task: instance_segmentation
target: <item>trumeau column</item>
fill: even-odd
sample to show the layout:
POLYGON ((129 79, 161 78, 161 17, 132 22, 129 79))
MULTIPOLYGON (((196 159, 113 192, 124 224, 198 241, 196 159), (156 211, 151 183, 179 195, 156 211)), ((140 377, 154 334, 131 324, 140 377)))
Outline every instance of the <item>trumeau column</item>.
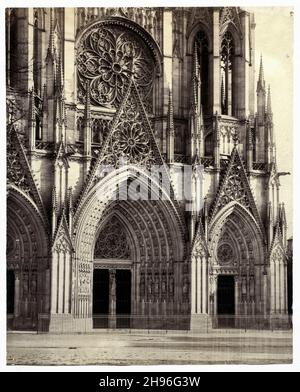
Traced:
POLYGON ((110 270, 109 271, 109 328, 116 328, 116 270, 112 269, 110 270))
POLYGON ((213 113, 221 113, 220 104, 220 35, 219 12, 219 8, 213 8, 213 113))
POLYGON ((75 71, 75 8, 65 8, 64 11, 64 77, 65 97, 67 103, 71 103, 75 101, 75 82, 76 78, 75 71))

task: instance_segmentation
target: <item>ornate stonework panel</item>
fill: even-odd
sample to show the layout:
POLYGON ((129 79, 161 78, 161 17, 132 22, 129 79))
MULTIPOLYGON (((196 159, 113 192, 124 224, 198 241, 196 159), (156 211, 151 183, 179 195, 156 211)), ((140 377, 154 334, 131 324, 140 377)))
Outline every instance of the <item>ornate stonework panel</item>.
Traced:
POLYGON ((223 33, 226 26, 231 23, 237 28, 240 33, 241 31, 241 24, 240 20, 239 13, 238 14, 239 8, 237 7, 222 7, 222 8, 220 12, 220 30, 221 34, 223 33))
POLYGON ((130 259, 131 255, 126 232, 125 231, 122 224, 120 222, 116 217, 112 217, 110 221, 105 225, 100 234, 96 243, 95 248, 94 254, 96 258, 107 259, 115 258, 118 259, 130 259))
POLYGON ((246 189, 244 184, 241 178, 241 166, 236 163, 231 167, 231 172, 227 178, 221 194, 217 206, 219 210, 221 208, 233 200, 238 202, 247 208, 251 207, 250 206, 246 189))
POLYGON ((223 243, 218 247, 217 254, 218 260, 220 265, 225 264, 232 263, 234 260, 234 251, 232 247, 229 243, 223 243))
POLYGON ((91 101, 95 104, 107 107, 115 107, 119 106, 128 88, 131 78, 133 78, 143 98, 146 99, 152 91, 153 76, 155 67, 154 61, 150 52, 146 46, 136 35, 127 29, 116 26, 103 25, 102 23, 98 23, 90 28, 82 37, 78 48, 77 63, 79 88, 78 95, 79 99, 84 101, 86 86, 87 81, 90 86, 91 101))
POLYGON ((111 165, 117 168, 121 163, 134 164, 149 167, 157 162, 158 149, 152 132, 148 123, 144 116, 143 110, 139 101, 138 92, 133 88, 129 89, 123 102, 119 113, 113 123, 113 128, 105 143, 103 150, 103 155, 101 161, 102 164, 111 165))

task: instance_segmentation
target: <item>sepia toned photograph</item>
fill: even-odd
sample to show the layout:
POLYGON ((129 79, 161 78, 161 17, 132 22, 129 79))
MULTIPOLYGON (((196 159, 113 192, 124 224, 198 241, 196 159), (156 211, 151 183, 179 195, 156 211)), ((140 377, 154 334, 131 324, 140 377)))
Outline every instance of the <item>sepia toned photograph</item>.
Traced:
POLYGON ((293 7, 234 7, 225 5, 221 7, 147 7, 5 8, 7 187, 6 214, 6 287, 7 365, 120 365, 291 364, 293 360, 293 183, 293 7))

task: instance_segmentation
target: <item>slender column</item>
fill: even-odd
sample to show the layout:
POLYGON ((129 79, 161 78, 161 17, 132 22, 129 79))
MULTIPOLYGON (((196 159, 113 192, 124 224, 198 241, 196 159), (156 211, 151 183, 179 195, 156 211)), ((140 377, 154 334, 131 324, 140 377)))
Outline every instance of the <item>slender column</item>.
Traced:
POLYGON ((51 278, 51 313, 57 313, 57 254, 55 251, 52 258, 51 278))
POLYGON ((19 272, 15 272, 15 277, 14 294, 14 316, 16 319, 19 315, 19 311, 20 295, 20 281, 19 272))
POLYGON ((197 312, 196 303, 197 286, 196 279, 197 279, 196 274, 196 265, 197 261, 196 256, 194 256, 192 257, 191 274, 191 309, 192 314, 195 314, 197 312))
POLYGON ((110 271, 109 269, 109 328, 116 328, 116 271, 115 269, 111 269, 110 271))
POLYGON ((47 270, 45 272, 46 275, 45 280, 45 301, 44 308, 46 313, 48 313, 50 309, 50 271, 48 267, 47 270))
POLYGON ((217 288, 218 282, 218 278, 219 277, 215 276, 213 278, 214 295, 214 315, 217 315, 218 313, 217 307, 218 297, 218 292, 217 288))
POLYGON ((197 266, 196 270, 197 278, 196 276, 197 281, 196 285, 197 293, 196 291, 197 299, 197 314, 200 314, 201 312, 201 272, 202 256, 198 256, 196 259, 197 266))
POLYGON ((69 300, 70 282, 70 257, 69 253, 66 253, 65 262, 65 278, 64 287, 65 291, 64 298, 64 313, 69 313, 69 300))
POLYGON ((283 265, 284 271, 284 278, 283 276, 284 282, 284 294, 283 292, 284 298, 284 314, 287 314, 287 265, 285 264, 283 265))
POLYGON ((64 291, 64 267, 65 257, 65 253, 59 253, 58 264, 58 309, 58 313, 63 313, 63 309, 64 291))
POLYGON ((207 261, 206 257, 203 257, 202 260, 202 313, 207 313, 207 261))
POLYGON ((239 276, 234 276, 234 292, 235 310, 235 323, 239 322, 237 316, 239 316, 239 276))
POLYGON ((270 279, 271 285, 270 283, 271 289, 271 313, 275 313, 276 302, 275 297, 276 290, 275 273, 275 268, 276 266, 274 261, 272 259, 271 263, 270 274, 270 279))

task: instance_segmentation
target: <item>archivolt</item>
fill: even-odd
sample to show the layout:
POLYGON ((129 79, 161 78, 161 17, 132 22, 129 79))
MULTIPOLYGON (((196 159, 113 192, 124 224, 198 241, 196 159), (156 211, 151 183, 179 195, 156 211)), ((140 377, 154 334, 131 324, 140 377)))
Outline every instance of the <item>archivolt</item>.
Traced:
MULTIPOLYGON (((81 260, 90 261, 93 259, 93 253, 97 235, 100 231, 105 223, 107 217, 116 212, 128 228, 136 248, 135 253, 137 261, 146 262, 152 260, 183 260, 184 256, 184 251, 183 230, 178 212, 173 203, 165 191, 156 184, 157 192, 164 195, 164 200, 115 200, 115 196, 118 189, 130 179, 134 179, 137 173, 137 168, 120 168, 101 180, 90 192, 87 197, 75 222, 75 247, 77 255, 81 260)), ((146 187, 148 186, 149 177, 140 170, 140 183, 146 187)), ((125 185, 124 189, 128 189, 125 185)))
POLYGON ((258 224, 247 210, 238 203, 232 202, 220 210, 211 223, 209 229, 209 244, 210 252, 216 257, 219 241, 221 239, 224 232, 230 237, 231 242, 239 257, 239 261, 248 261, 254 264, 261 264, 265 261, 265 256, 263 242, 263 235, 258 224))
POLYGON ((41 262, 43 258, 47 258, 48 254, 48 244, 47 235, 43 225, 42 217, 38 213, 37 209, 26 195, 22 195, 14 189, 10 187, 7 202, 7 233, 8 239, 7 260, 9 267, 14 268, 19 267, 21 263, 32 264, 41 262))

